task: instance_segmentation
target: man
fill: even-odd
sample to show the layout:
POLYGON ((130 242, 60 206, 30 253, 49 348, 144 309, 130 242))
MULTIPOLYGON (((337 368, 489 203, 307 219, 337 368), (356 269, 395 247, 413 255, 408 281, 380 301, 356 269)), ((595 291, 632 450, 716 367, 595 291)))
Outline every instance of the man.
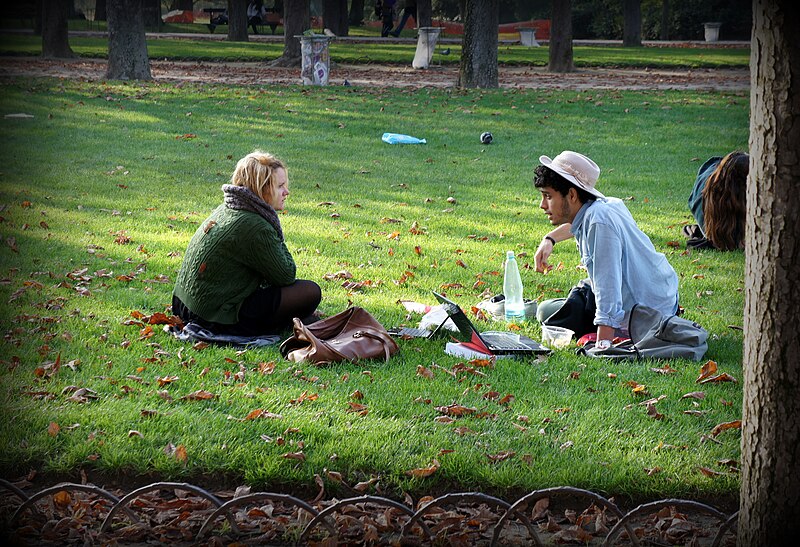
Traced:
MULTIPOLYGON (((536 271, 545 272, 551 268, 547 261, 556 243, 575 236, 582 263, 586 268, 596 307, 593 323, 596 327, 597 341, 595 347, 599 350, 607 349, 616 335, 627 336, 626 329, 628 316, 634 305, 639 304, 655 309, 666 315, 676 314, 678 307, 678 276, 662 253, 657 252, 649 238, 639 229, 629 211, 620 199, 606 197, 595 188, 600 172, 599 167, 588 157, 572 151, 564 151, 552 160, 546 156, 540 156, 541 165, 535 169, 534 186, 540 190, 542 197, 540 206, 556 228, 544 236, 535 254, 536 271)), ((540 321, 546 322, 560 307, 566 299, 555 299, 540 303, 537 315, 540 321)), ((579 338, 583 333, 575 333, 579 338)))

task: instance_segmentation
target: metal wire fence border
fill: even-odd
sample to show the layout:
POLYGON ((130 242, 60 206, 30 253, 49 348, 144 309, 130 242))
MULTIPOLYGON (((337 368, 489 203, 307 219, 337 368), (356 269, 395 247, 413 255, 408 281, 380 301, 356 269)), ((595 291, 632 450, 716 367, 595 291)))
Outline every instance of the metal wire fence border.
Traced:
POLYGON ((141 520, 130 506, 132 501, 146 493, 162 490, 175 490, 189 492, 207 500, 213 507, 213 511, 204 519, 191 544, 197 544, 210 539, 224 516, 229 526, 229 532, 235 536, 243 535, 232 512, 235 507, 262 501, 284 503, 302 510, 309 518, 297 523, 302 532, 290 544, 303 545, 310 541, 309 535, 318 527, 325 528, 329 538, 338 539, 338 532, 330 517, 351 507, 369 504, 397 510, 407 519, 398 529, 396 544, 432 545, 436 535, 423 520, 425 515, 448 506, 456 508, 481 504, 487 504, 503 509, 500 517, 491 529, 491 540, 483 543, 492 547, 510 544, 502 539, 503 529, 511 519, 518 519, 526 529, 530 537, 524 544, 544 545, 534 525, 524 512, 532 503, 545 498, 564 496, 582 498, 608 511, 618 520, 601 541, 603 546, 620 545, 642 545, 632 527, 634 520, 668 509, 702 514, 719 524, 710 546, 715 547, 722 545, 726 536, 730 535, 728 544, 734 543, 738 513, 726 514, 710 505, 692 500, 669 498, 642 504, 624 513, 610 500, 592 491, 568 486, 546 488, 533 491, 510 503, 502 499, 477 492, 448 493, 423 504, 416 510, 398 501, 379 496, 365 495, 345 499, 315 500, 310 503, 288 494, 265 492, 250 493, 224 501, 201 487, 189 483, 157 482, 136 489, 120 498, 102 488, 92 485, 65 482, 49 487, 30 495, 8 481, 0 479, 0 489, 19 500, 19 505, 4 525, 4 535, 14 539, 20 517, 27 511, 37 512, 36 503, 50 496, 69 491, 82 492, 98 496, 114 504, 104 518, 92 523, 99 534, 109 534, 116 516, 119 525, 120 514, 124 514, 133 525, 142 525, 141 520), (330 504, 319 511, 312 503, 320 507, 322 503, 330 504))

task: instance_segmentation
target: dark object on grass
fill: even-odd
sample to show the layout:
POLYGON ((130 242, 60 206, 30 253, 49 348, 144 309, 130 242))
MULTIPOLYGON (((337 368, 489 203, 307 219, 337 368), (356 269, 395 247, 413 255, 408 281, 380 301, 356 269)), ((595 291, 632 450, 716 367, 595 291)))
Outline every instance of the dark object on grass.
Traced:
POLYGON ((492 133, 487 131, 480 134, 480 142, 487 145, 492 143, 493 139, 493 137, 492 133))

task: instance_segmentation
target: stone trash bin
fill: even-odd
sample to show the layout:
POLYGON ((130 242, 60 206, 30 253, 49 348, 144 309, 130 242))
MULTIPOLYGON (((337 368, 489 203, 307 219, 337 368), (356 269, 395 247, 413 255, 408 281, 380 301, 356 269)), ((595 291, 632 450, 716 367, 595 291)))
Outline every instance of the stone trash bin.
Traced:
POLYGON ((329 78, 330 65, 329 46, 332 37, 324 35, 300 35, 295 37, 301 41, 301 56, 302 60, 301 69, 301 74, 303 85, 318 85, 323 86, 327 85, 329 78))
POLYGON ((532 47, 540 47, 540 45, 537 41, 535 37, 535 28, 519 27, 517 29, 520 35, 520 41, 523 46, 532 47))
POLYGON ((415 55, 411 66, 416 69, 422 69, 427 68, 430 64, 441 29, 441 27, 420 27, 418 30, 418 40, 415 55))
POLYGON ((706 42, 717 42, 719 39, 719 30, 722 24, 718 22, 708 22, 704 24, 704 37, 706 42))

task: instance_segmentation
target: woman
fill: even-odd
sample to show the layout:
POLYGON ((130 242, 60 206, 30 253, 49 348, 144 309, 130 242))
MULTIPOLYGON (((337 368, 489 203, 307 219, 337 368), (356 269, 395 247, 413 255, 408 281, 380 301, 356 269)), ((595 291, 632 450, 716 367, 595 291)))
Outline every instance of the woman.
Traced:
POLYGON ((276 211, 282 210, 289 192, 287 170, 283 162, 271 154, 256 150, 238 161, 229 184, 222 185, 224 200, 199 227, 188 245, 173 293, 173 312, 185 322, 194 322, 214 333, 242 336, 253 336, 276 333, 290 326, 294 316, 310 323, 321 298, 321 288, 312 281, 296 279, 296 265, 285 244, 282 228, 276 211))
POLYGON ((703 237, 715 248, 721 250, 731 250, 740 249, 744 247, 746 202, 746 183, 749 170, 749 157, 745 152, 734 151, 723 157, 712 157, 699 169, 694 188, 688 200, 689 207, 698 225, 697 227, 687 227, 686 234, 697 242, 693 246, 701 246, 703 237))

